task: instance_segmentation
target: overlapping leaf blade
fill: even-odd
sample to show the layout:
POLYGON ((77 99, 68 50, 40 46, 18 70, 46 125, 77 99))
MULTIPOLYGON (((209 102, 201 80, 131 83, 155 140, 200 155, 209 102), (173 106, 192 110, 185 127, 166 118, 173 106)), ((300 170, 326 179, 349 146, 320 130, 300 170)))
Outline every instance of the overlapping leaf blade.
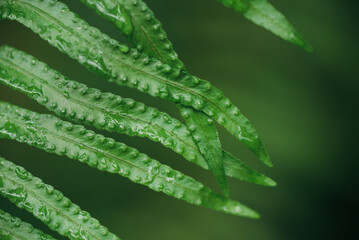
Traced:
MULTIPOLYGON (((127 38, 131 44, 141 51, 150 56, 158 59, 163 63, 175 68, 184 68, 184 64, 179 59, 177 53, 173 50, 172 43, 168 40, 167 36, 160 23, 155 17, 153 13, 142 0, 138 0, 80 0, 89 7, 96 10, 97 13, 115 24, 118 28, 127 38), (132 31, 130 32, 123 28, 123 25, 131 26, 132 31), (118 19, 125 19, 125 24, 118 25, 118 19), (126 17, 123 16, 125 12, 126 17), (117 10, 122 9, 122 11, 117 10)), ((185 107, 178 103, 181 115, 186 121, 187 126, 195 126, 192 132, 192 136, 209 167, 216 177, 224 194, 228 196, 229 191, 224 168, 223 160, 222 149, 217 130, 214 124, 210 124, 213 120, 201 111, 197 111, 190 107, 185 107)))
MULTIPOLYGON (((117 236, 109 232, 107 228, 101 225, 98 220, 91 217, 89 213, 80 209, 80 207, 73 203, 60 192, 51 186, 46 184, 40 179, 34 176, 22 167, 18 166, 0 157, 0 180, 2 183, 0 186, 0 194, 18 206, 19 208, 24 209, 32 214, 37 218, 48 226, 52 230, 56 231, 61 235, 68 237, 73 240, 81 240, 85 239, 92 240, 120 240, 117 236)), ((24 239, 39 239, 30 237, 24 239)), ((29 226, 25 226, 30 230, 29 226)), ((51 238, 43 238, 51 240, 51 238)), ((21 231, 22 229, 16 230, 21 231)))
POLYGON ((266 0, 217 0, 227 7, 229 7, 242 14, 244 17, 258 25, 270 31, 281 38, 290 42, 300 47, 309 52, 312 51, 312 47, 295 29, 289 22, 284 15, 277 10, 266 0))
MULTIPOLYGON (((35 58, 23 52, 7 46, 2 46, 0 49, 0 82, 27 95, 57 114, 75 122, 92 126, 102 130, 120 133, 124 133, 130 136, 137 136, 146 137, 154 141, 159 141, 165 146, 181 154, 189 161, 195 163, 203 168, 208 169, 206 162, 202 157, 188 130, 183 124, 164 113, 138 102, 108 93, 101 93, 100 90, 88 88, 86 85, 71 81, 35 58)), ((242 180, 268 186, 272 186, 276 183, 269 178, 255 171, 230 154, 224 152, 224 162, 227 175, 242 180)), ((204 120, 201 124, 211 124, 204 120)), ((197 129, 192 126, 191 129, 197 129)))
POLYGON ((207 207, 219 211, 235 215, 253 218, 258 218, 259 216, 256 212, 245 206, 233 200, 224 197, 216 193, 201 183, 173 169, 154 160, 132 148, 111 139, 87 130, 84 127, 65 122, 51 115, 43 115, 2 102, 0 102, 0 137, 4 137, 26 143, 32 146, 60 155, 65 155, 71 158, 87 164, 100 170, 121 175, 136 183, 146 186, 156 191, 160 191, 168 195, 195 205, 207 207))
MULTIPOLYGON (((48 235, 37 229, 28 223, 21 221, 21 219, 14 217, 0 209, 0 239, 3 240, 55 240, 52 236, 48 235)), ((0 157, 0 161, 4 161, 4 159, 0 157)), ((1 185, 0 188, 2 188, 1 185)))
POLYGON ((69 11, 67 7, 59 2, 46 0, 42 1, 17 0, 13 1, 6 0, 0 3, 0 11, 2 17, 16 20, 29 27, 47 41, 92 70, 101 74, 121 85, 136 88, 153 96, 161 97, 196 109, 204 112, 213 118, 227 129, 232 134, 258 156, 260 160, 266 164, 271 165, 269 157, 252 125, 229 100, 217 89, 213 87, 207 82, 189 75, 184 71, 170 67, 146 56, 141 55, 138 51, 119 44, 114 40, 103 34, 98 29, 93 28, 69 11))
POLYGON ((181 115, 185 118, 187 126, 191 132, 193 138, 205 159, 210 169, 216 177, 219 183, 224 194, 228 196, 229 192, 223 160, 222 148, 219 139, 218 133, 213 123, 213 120, 209 118, 202 114, 192 114, 195 110, 186 107, 180 109, 181 115), (207 131, 208 125, 210 129, 215 131, 207 131))
POLYGON ((183 62, 179 59, 177 54, 173 49, 172 43, 168 40, 167 35, 163 29, 160 22, 155 17, 153 13, 142 0, 80 0, 87 6, 97 11, 97 13, 115 24, 118 28, 127 38, 130 43, 140 51, 144 52, 148 55, 157 58, 162 62, 167 64, 172 67, 180 69, 185 69, 183 62), (122 27, 117 24, 117 19, 122 18, 125 20, 127 26, 131 26, 132 31, 125 31, 122 27), (126 18, 122 17, 125 12, 126 18), (123 11, 119 11, 116 9, 123 9, 123 11))

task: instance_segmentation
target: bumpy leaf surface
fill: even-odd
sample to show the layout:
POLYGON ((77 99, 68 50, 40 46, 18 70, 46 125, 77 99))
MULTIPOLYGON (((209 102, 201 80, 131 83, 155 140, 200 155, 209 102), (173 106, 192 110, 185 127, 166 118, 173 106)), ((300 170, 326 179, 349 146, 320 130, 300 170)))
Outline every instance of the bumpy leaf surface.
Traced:
MULTIPOLYGON (((163 63, 175 68, 184 68, 184 64, 179 59, 177 53, 173 50, 172 43, 168 40, 167 36, 160 23, 155 17, 153 13, 142 0, 80 0, 90 7, 96 10, 97 13, 115 24, 120 30, 137 49, 152 57, 159 59, 163 63), (133 31, 130 33, 125 31, 122 25, 118 26, 117 19, 126 19, 126 25, 132 26, 133 31), (124 11, 130 17, 122 18, 124 11), (125 9, 119 12, 118 9, 125 9)), ((180 104, 176 104, 180 110, 181 116, 185 118, 187 126, 197 126, 191 134, 209 167, 216 177, 224 194, 229 195, 228 185, 226 180, 223 160, 222 149, 217 130, 214 124, 208 124, 213 120, 201 111, 197 111, 190 107, 185 107, 180 104)))
MULTIPOLYGON (((101 225, 98 220, 91 217, 89 213, 80 209, 80 207, 73 203, 60 192, 51 186, 46 184, 40 179, 34 176, 23 168, 12 163, 2 158, 0 158, 0 187, 0 194, 8 199, 19 207, 31 213, 37 218, 47 225, 50 229, 56 231, 60 234, 68 237, 73 240, 81 240, 85 239, 92 240, 120 240, 117 236, 109 232, 107 228, 101 225)), ((27 239, 37 239, 35 238, 24 238, 27 239)))
POLYGON ((304 49, 309 52, 312 51, 312 47, 295 29, 289 22, 284 15, 277 10, 266 0, 217 0, 224 5, 233 9, 237 12, 241 13, 244 17, 258 25, 261 26, 275 34, 283 39, 288 41, 304 49))
MULTIPOLYGON (((55 240, 54 238, 33 227, 33 226, 27 223, 22 221, 18 218, 14 217, 0 209, 0 239, 3 240, 55 240)), ((4 161, 4 159, 0 158, 0 161, 4 161)))
MULTIPOLYGON (((199 152, 198 148, 191 137, 190 133, 184 125, 177 120, 172 118, 167 114, 130 99, 123 98, 109 93, 102 93, 98 90, 89 88, 82 84, 69 80, 58 72, 49 68, 46 64, 39 61, 35 58, 23 52, 7 46, 2 46, 0 49, 0 82, 27 95, 58 115, 79 123, 83 123, 97 128, 103 130, 120 133, 124 133, 130 136, 137 136, 146 137, 154 141, 159 141, 164 145, 183 155, 188 160, 208 170, 208 166, 199 152)), ((238 179, 269 186, 275 185, 274 181, 258 173, 246 166, 238 159, 228 154, 224 154, 224 161, 227 175, 238 179)), ((199 128, 191 126, 191 129, 195 130, 199 128)), ((209 124, 208 121, 199 124, 209 124)))
POLYGON ((206 160, 210 169, 216 177, 219 183, 224 194, 228 196, 229 192, 223 160, 222 148, 219 139, 218 133, 213 123, 213 120, 202 114, 193 114, 194 110, 190 108, 181 108, 181 115, 185 118, 187 126, 191 132, 193 138, 196 143, 202 154, 206 160), (207 131, 208 125, 211 130, 214 129, 215 131, 207 131))
POLYGON ((242 115, 237 107, 233 105, 229 99, 223 96, 222 92, 215 88, 208 82, 192 76, 182 70, 173 68, 145 55, 141 55, 139 51, 120 44, 95 28, 91 27, 73 13, 63 4, 55 1, 45 0, 6 0, 0 2, 0 13, 2 18, 14 19, 30 28, 51 44, 92 70, 121 85, 131 87, 147 93, 153 96, 157 96, 204 112, 226 128, 232 134, 258 156, 263 163, 271 166, 270 159, 255 130, 246 117, 242 115))
POLYGON ((50 68, 44 63, 25 53, 3 45, 0 49, 0 82, 27 95, 58 115, 78 123, 90 125, 102 130, 106 130, 112 132, 122 133, 132 136, 146 137, 156 142, 159 142, 178 153, 182 154, 185 158, 202 166, 205 164, 186 127, 176 119, 171 118, 168 114, 161 112, 156 109, 130 99, 121 97, 110 93, 103 93, 97 89, 89 88, 85 85, 68 79, 58 72, 50 68))
POLYGON ((256 212, 245 206, 233 200, 224 197, 216 193, 196 180, 168 167, 128 146, 90 131, 79 125, 74 125, 68 122, 63 121, 51 115, 39 114, 4 102, 0 102, 0 137, 4 137, 26 143, 32 146, 60 155, 65 155, 72 159, 80 161, 100 170, 118 174, 129 179, 134 182, 147 186, 156 191, 160 191, 168 195, 195 205, 207 207, 219 211, 235 215, 253 218, 258 218, 259 216, 256 212))
POLYGON ((158 58, 161 62, 165 63, 175 68, 184 69, 184 65, 178 57, 177 53, 173 50, 172 43, 168 40, 167 35, 163 29, 161 24, 155 17, 153 13, 142 0, 80 0, 89 7, 96 10, 97 13, 115 24, 123 34, 127 37, 128 41, 134 45, 138 50, 146 53, 147 55, 158 58), (124 31, 122 27, 116 24, 118 18, 123 18, 128 26, 131 26, 132 31, 124 31), (127 18, 120 17, 124 14, 121 12, 126 12, 127 18), (119 11, 116 9, 123 9, 123 11, 119 11))

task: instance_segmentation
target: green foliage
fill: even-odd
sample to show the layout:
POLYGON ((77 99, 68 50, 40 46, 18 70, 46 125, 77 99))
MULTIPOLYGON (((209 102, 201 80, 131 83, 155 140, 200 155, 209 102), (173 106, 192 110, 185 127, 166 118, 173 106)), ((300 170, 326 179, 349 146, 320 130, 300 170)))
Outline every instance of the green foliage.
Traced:
MULTIPOLYGON (((173 49, 172 44, 168 39, 164 30, 162 29, 161 24, 155 17, 153 13, 142 0, 133 1, 129 0, 101 0, 97 1, 81 0, 89 7, 95 9, 97 13, 115 24, 119 29, 127 38, 130 43, 139 51, 158 59, 163 63, 175 68, 184 69, 184 65, 179 59, 177 54, 173 49), (133 25, 133 30, 130 34, 116 24, 116 19, 121 18, 121 14, 115 11, 121 8, 128 9, 127 25, 133 25)), ((228 185, 226 180, 220 141, 218 137, 218 133, 211 117, 200 111, 195 110, 191 107, 187 107, 177 104, 177 106, 180 110, 181 115, 185 120, 187 125, 192 132, 192 136, 210 169, 216 177, 224 194, 228 196, 229 192, 228 185)))
POLYGON ((221 196, 199 182, 151 158, 135 149, 93 132, 86 129, 82 126, 63 121, 52 115, 43 115, 2 102, 0 102, 0 137, 16 140, 58 155, 65 155, 70 158, 85 163, 91 167, 111 173, 118 174, 129 179, 133 182, 147 186, 153 190, 162 192, 168 195, 195 205, 207 207, 216 210, 240 216, 245 216, 253 218, 259 218, 257 213, 243 205, 239 203, 221 196))
POLYGON ((223 162, 223 156, 218 134, 215 127, 214 128, 213 120, 209 118, 202 114, 191 114, 195 111, 190 108, 181 108, 181 115, 186 119, 186 123, 188 127, 191 132, 192 136, 198 147, 200 151, 207 161, 209 167, 216 177, 225 195, 229 195, 225 172, 223 162), (210 128, 215 130, 213 131, 207 131, 207 127, 208 125, 213 126, 210 128))
MULTIPOLYGON (((23 222, 18 218, 14 217, 0 209, 0 239, 3 240, 22 240, 26 239, 33 240, 55 240, 54 238, 33 227, 33 226, 25 222, 23 222)), ((4 159, 0 158, 0 161, 4 161, 4 159)))
POLYGON ((138 50, 158 59, 162 62, 174 68, 180 69, 184 69, 184 64, 178 57, 177 53, 173 49, 171 42, 169 41, 165 32, 162 28, 160 22, 155 17, 153 13, 142 0, 99 0, 95 1, 91 0, 80 0, 89 7, 96 10, 97 13, 112 22, 117 26, 116 19, 121 17, 121 13, 117 14, 116 9, 121 8, 127 9, 127 25, 132 25, 132 31, 130 32, 123 31, 121 27, 118 27, 120 31, 124 34, 130 43, 138 50))
MULTIPOLYGON (((40 179, 34 176, 23 168, 12 163, 0 157, 0 180, 2 183, 0 186, 0 194, 8 199, 19 207, 31 213, 50 228, 62 235, 74 240, 92 239, 97 240, 120 240, 117 236, 109 232, 107 228, 101 225, 98 220, 91 217, 89 213, 80 209, 80 207, 73 203, 60 192, 51 186, 46 184, 40 179)), ((25 238, 28 239, 37 239, 35 238, 25 238)))
MULTIPOLYGON (((0 18, 18 21, 32 30, 49 43, 93 72, 118 85, 134 88, 142 92, 174 102, 178 107, 186 125, 168 115, 142 103, 98 90, 69 79, 28 54, 7 46, 0 47, 0 82, 26 95, 57 115, 76 123, 88 125, 101 130, 134 136, 145 137, 175 151, 187 160, 213 172, 224 194, 220 195, 196 180, 163 164, 132 148, 86 129, 82 126, 63 121, 52 115, 40 114, 0 101, 0 138, 6 138, 29 144, 40 149, 79 161, 99 170, 120 175, 157 191, 192 204, 235 215, 253 218, 260 217, 255 211, 238 202, 228 198, 229 192, 226 176, 265 186, 276 186, 274 181, 248 166, 222 148, 214 120, 223 126, 257 156, 267 166, 273 165, 256 131, 249 121, 230 100, 208 82, 190 74, 186 69, 154 14, 142 0, 80 0, 86 5, 114 24, 127 39, 132 47, 119 43, 87 23, 69 10, 67 6, 55 0, 1 0, 0 5, 0 18)), ((21 167, 0 157, 0 193, 18 206, 30 212, 52 229, 71 239, 119 239, 59 192, 32 175, 21 167)), ((248 19, 310 52, 311 47, 284 17, 265 0, 217 0, 226 6, 234 9, 248 19)), ((54 239, 0 210, 0 239, 54 239)))
POLYGON ((143 92, 194 108, 205 113, 213 118, 259 157, 262 162, 271 166, 270 158, 257 133, 247 118, 242 115, 237 107, 233 105, 229 99, 223 96, 222 92, 214 87, 208 82, 192 76, 185 72, 171 67, 140 53, 138 50, 132 49, 125 45, 121 44, 102 33, 98 29, 91 27, 84 21, 79 18, 60 2, 42 1, 17 0, 10 4, 4 4, 0 5, 2 16, 8 18, 16 20, 40 34, 41 37, 60 50, 78 61, 89 69, 101 74, 110 80, 120 85, 138 89, 143 92), (76 31, 82 28, 81 35, 76 31))
MULTIPOLYGON (((54 112, 59 116, 64 117, 75 122, 92 126, 102 130, 126 134, 130 136, 135 136, 146 137, 154 141, 158 141, 183 156, 188 160, 208 170, 208 166, 191 137, 190 133, 184 125, 177 120, 172 118, 167 114, 130 99, 123 98, 109 93, 101 93, 100 90, 89 88, 85 85, 68 79, 56 71, 51 69, 45 64, 25 53, 7 46, 2 46, 0 49, 0 82, 27 95, 49 110, 54 112)), ((239 160, 227 153, 224 153, 224 161, 227 175, 241 180, 269 186, 275 185, 274 181, 257 172, 244 164, 239 160)))
POLYGON ((231 8, 237 12, 241 13, 244 17, 258 25, 263 27, 268 30, 285 40, 286 40, 300 47, 309 52, 312 52, 312 47, 295 29, 288 21, 283 14, 278 11, 266 0, 217 0, 226 6, 231 8))

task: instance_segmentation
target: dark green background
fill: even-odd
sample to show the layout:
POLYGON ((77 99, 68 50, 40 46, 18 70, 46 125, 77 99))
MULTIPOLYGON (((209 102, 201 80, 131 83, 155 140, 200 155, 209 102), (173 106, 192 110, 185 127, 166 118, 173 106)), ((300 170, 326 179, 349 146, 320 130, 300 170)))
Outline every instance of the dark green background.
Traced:
MULTIPOLYGON (((275 179, 278 183, 277 188, 266 188, 229 179, 232 197, 258 210, 262 215, 262 220, 256 221, 227 215, 204 208, 194 206, 152 191, 118 176, 100 172, 73 160, 52 155, 16 142, 0 139, 0 151, 2 156, 24 167, 56 188, 97 218, 113 232, 126 240, 148 239, 165 240, 193 239, 198 240, 230 239, 257 240, 324 239, 354 239, 354 227, 358 222, 357 200, 358 186, 357 172, 358 166, 357 142, 358 118, 358 89, 359 63, 358 6, 355 1, 325 0, 305 0, 299 1, 275 0, 271 1, 315 47, 314 53, 309 54, 260 28, 213 0, 153 0, 147 1, 163 24, 180 57, 192 73, 210 81, 230 98, 252 122, 257 129, 273 160, 275 167, 270 169, 259 164, 256 158, 223 129, 219 127, 223 146, 242 159, 275 179)), ((20 24, 8 21, 0 21, 0 44, 8 44, 30 53, 72 79, 153 105, 178 117, 177 111, 173 104, 141 94, 136 91, 111 84, 87 71, 75 61, 62 54, 20 24)), ((181 157, 157 144, 142 139, 104 133, 139 149, 156 159, 188 174, 218 190, 214 177, 209 173, 187 162, 181 157)), ((90 23, 117 39, 123 41, 118 31, 109 23, 99 17, 76 0, 66 0, 69 7, 90 23)), ((0 86, 0 99, 41 112, 48 112, 33 101, 4 86, 0 86)), ((33 224, 49 233, 48 229, 28 213, 13 206, 5 199, 0 197, 1 208, 33 224)))

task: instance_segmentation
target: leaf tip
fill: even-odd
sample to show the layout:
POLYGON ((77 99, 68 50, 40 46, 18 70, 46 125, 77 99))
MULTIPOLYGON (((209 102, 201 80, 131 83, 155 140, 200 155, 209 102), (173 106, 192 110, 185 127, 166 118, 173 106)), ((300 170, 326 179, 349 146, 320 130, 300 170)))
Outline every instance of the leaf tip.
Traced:
POLYGON ((247 217, 251 219, 257 220, 261 218, 259 217, 261 217, 259 213, 251 209, 248 209, 248 212, 246 216, 247 217))
POLYGON ((261 156, 260 157, 260 161, 264 164, 269 167, 273 167, 274 166, 267 152, 263 155, 261 156))
POLYGON ((291 37, 290 42, 291 42, 296 45, 302 48, 307 52, 309 53, 313 51, 313 46, 307 41, 297 32, 295 32, 291 37))
POLYGON ((268 176, 265 180, 265 186, 273 187, 277 186, 277 182, 270 178, 268 176))
POLYGON ((245 217, 253 219, 259 219, 261 215, 254 210, 236 201, 228 199, 227 203, 225 205, 222 209, 223 212, 231 214, 238 216, 245 217))

